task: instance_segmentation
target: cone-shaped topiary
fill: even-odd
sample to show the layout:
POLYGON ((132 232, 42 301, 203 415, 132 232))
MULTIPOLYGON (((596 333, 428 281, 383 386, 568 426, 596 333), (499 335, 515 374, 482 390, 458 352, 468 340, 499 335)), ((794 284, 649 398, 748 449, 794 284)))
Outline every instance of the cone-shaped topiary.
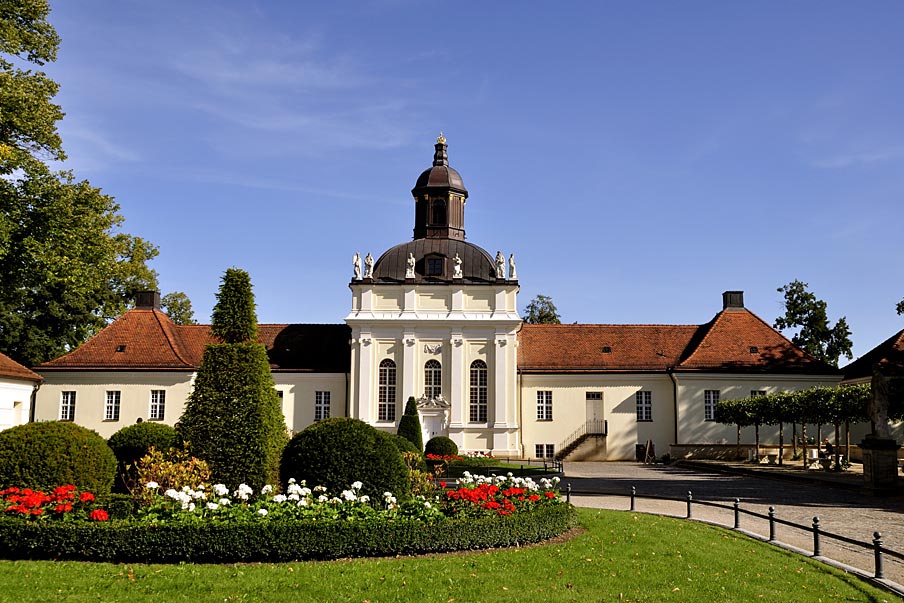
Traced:
POLYGON ((399 422, 397 434, 407 439, 417 448, 418 452, 423 452, 423 441, 421 427, 415 399, 412 395, 406 403, 405 411, 399 422))
POLYGON ((15 486, 46 491, 50 491, 59 486, 71 484, 82 490, 87 490, 100 497, 105 497, 110 493, 116 469, 116 458, 104 439, 94 431, 70 422, 55 422, 26 423, 0 432, 0 488, 15 486))
POLYGON ((264 345, 252 341, 257 329, 249 274, 239 269, 229 269, 223 278, 213 316, 212 333, 225 342, 207 346, 183 415, 178 424, 177 430, 191 455, 207 462, 211 470, 213 480, 234 488, 243 482, 257 491, 266 484, 277 484, 280 456, 287 439, 284 419, 274 385, 264 345))
POLYGON ((284 485, 292 478, 306 481, 309 487, 325 486, 332 495, 337 495, 358 480, 363 483, 362 492, 376 501, 382 500, 384 492, 389 491, 400 499, 407 496, 410 490, 408 470, 394 441, 398 436, 380 431, 358 419, 346 418, 330 418, 311 425, 294 436, 284 450, 281 467, 281 478, 284 485))
POLYGON ((217 298, 218 300, 212 314, 211 334, 226 343, 239 343, 256 341, 257 333, 257 323, 254 299, 249 275, 246 271, 235 268, 229 268, 224 275, 217 298))

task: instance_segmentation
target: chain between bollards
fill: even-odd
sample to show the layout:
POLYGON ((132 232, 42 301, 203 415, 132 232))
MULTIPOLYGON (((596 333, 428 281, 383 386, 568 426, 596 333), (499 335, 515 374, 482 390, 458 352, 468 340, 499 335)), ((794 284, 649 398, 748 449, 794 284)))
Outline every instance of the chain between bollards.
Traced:
POLYGON ((769 520, 769 542, 775 542, 775 506, 770 506, 768 510, 769 520))
POLYGON ((734 529, 740 529, 740 501, 737 497, 734 502, 734 529))
POLYGON ((690 519, 692 518, 692 492, 688 490, 687 499, 687 518, 690 519))
POLYGON ((813 547, 814 549, 813 556, 817 557, 821 556, 820 541, 819 530, 820 520, 818 516, 813 518, 813 547))
POLYGON ((635 511, 635 507, 636 487, 634 486, 631 487, 630 507, 630 511, 635 511))
POLYGON ((882 540, 880 532, 874 532, 873 539, 875 561, 875 578, 880 579, 884 578, 884 571, 882 553, 881 555, 882 547, 882 540))

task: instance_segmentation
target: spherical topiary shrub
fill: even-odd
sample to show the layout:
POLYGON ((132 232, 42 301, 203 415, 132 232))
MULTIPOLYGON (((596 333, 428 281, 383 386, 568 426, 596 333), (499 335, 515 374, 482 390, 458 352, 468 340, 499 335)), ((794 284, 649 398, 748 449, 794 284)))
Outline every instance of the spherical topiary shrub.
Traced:
POLYGON ((107 442, 114 453, 118 462, 118 474, 116 482, 116 489, 121 492, 126 491, 130 482, 135 478, 135 462, 147 455, 151 447, 164 452, 176 445, 177 439, 175 428, 165 424, 149 422, 143 422, 127 426, 113 434, 107 442))
POLYGON ((71 484, 82 490, 88 490, 103 498, 110 493, 116 470, 116 458, 104 439, 94 431, 69 422, 41 422, 25 424, 0 432, 0 487, 24 487, 47 491, 61 485, 71 484))
POLYGON ((356 481, 363 482, 362 492, 375 500, 381 500, 384 492, 389 491, 399 497, 405 497, 410 490, 407 468, 394 441, 396 436, 382 432, 359 420, 348 418, 331 418, 316 423, 296 434, 284 449, 280 469, 281 480, 284 486, 290 478, 306 481, 309 487, 325 486, 332 495, 337 495, 356 481))
POLYGON ((429 454, 441 456, 451 455, 453 456, 458 454, 458 448, 454 441, 447 437, 443 436, 435 436, 428 441, 425 447, 425 455, 429 454))

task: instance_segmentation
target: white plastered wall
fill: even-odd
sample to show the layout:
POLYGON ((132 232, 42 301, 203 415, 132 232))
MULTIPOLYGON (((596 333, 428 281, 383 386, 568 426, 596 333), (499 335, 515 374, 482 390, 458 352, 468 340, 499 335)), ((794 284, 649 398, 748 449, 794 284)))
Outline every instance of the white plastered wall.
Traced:
POLYGON ((29 421, 32 394, 35 384, 29 381, 6 378, 0 378, 0 430, 23 424, 29 421))

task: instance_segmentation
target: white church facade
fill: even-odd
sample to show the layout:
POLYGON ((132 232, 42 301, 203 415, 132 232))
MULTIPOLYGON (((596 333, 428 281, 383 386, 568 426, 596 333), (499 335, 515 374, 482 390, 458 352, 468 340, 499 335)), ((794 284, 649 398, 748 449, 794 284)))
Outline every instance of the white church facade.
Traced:
MULTIPOLYGON (((724 292, 721 310, 708 322, 697 325, 536 325, 523 323, 518 311, 519 286, 514 256, 493 255, 465 239, 464 216, 468 193, 458 172, 449 166, 445 138, 436 142, 433 165, 421 174, 412 191, 415 209, 414 238, 388 250, 377 259, 355 255, 351 283, 351 308, 342 325, 289 324, 260 326, 259 340, 266 345, 288 428, 295 432, 327 416, 353 416, 387 431, 395 431, 408 397, 417 399, 425 436, 446 435, 464 451, 482 451, 509 458, 634 459, 638 445, 653 444, 657 453, 713 448, 735 440, 735 428, 712 421, 717 400, 839 383, 842 373, 803 352, 744 306, 742 291, 724 292)), ((180 418, 205 346, 212 340, 206 325, 178 326, 159 309, 159 294, 147 291, 132 309, 76 350, 33 369, 44 379, 35 396, 34 420, 71 420, 96 430, 104 437, 139 419, 174 423, 180 418)))

